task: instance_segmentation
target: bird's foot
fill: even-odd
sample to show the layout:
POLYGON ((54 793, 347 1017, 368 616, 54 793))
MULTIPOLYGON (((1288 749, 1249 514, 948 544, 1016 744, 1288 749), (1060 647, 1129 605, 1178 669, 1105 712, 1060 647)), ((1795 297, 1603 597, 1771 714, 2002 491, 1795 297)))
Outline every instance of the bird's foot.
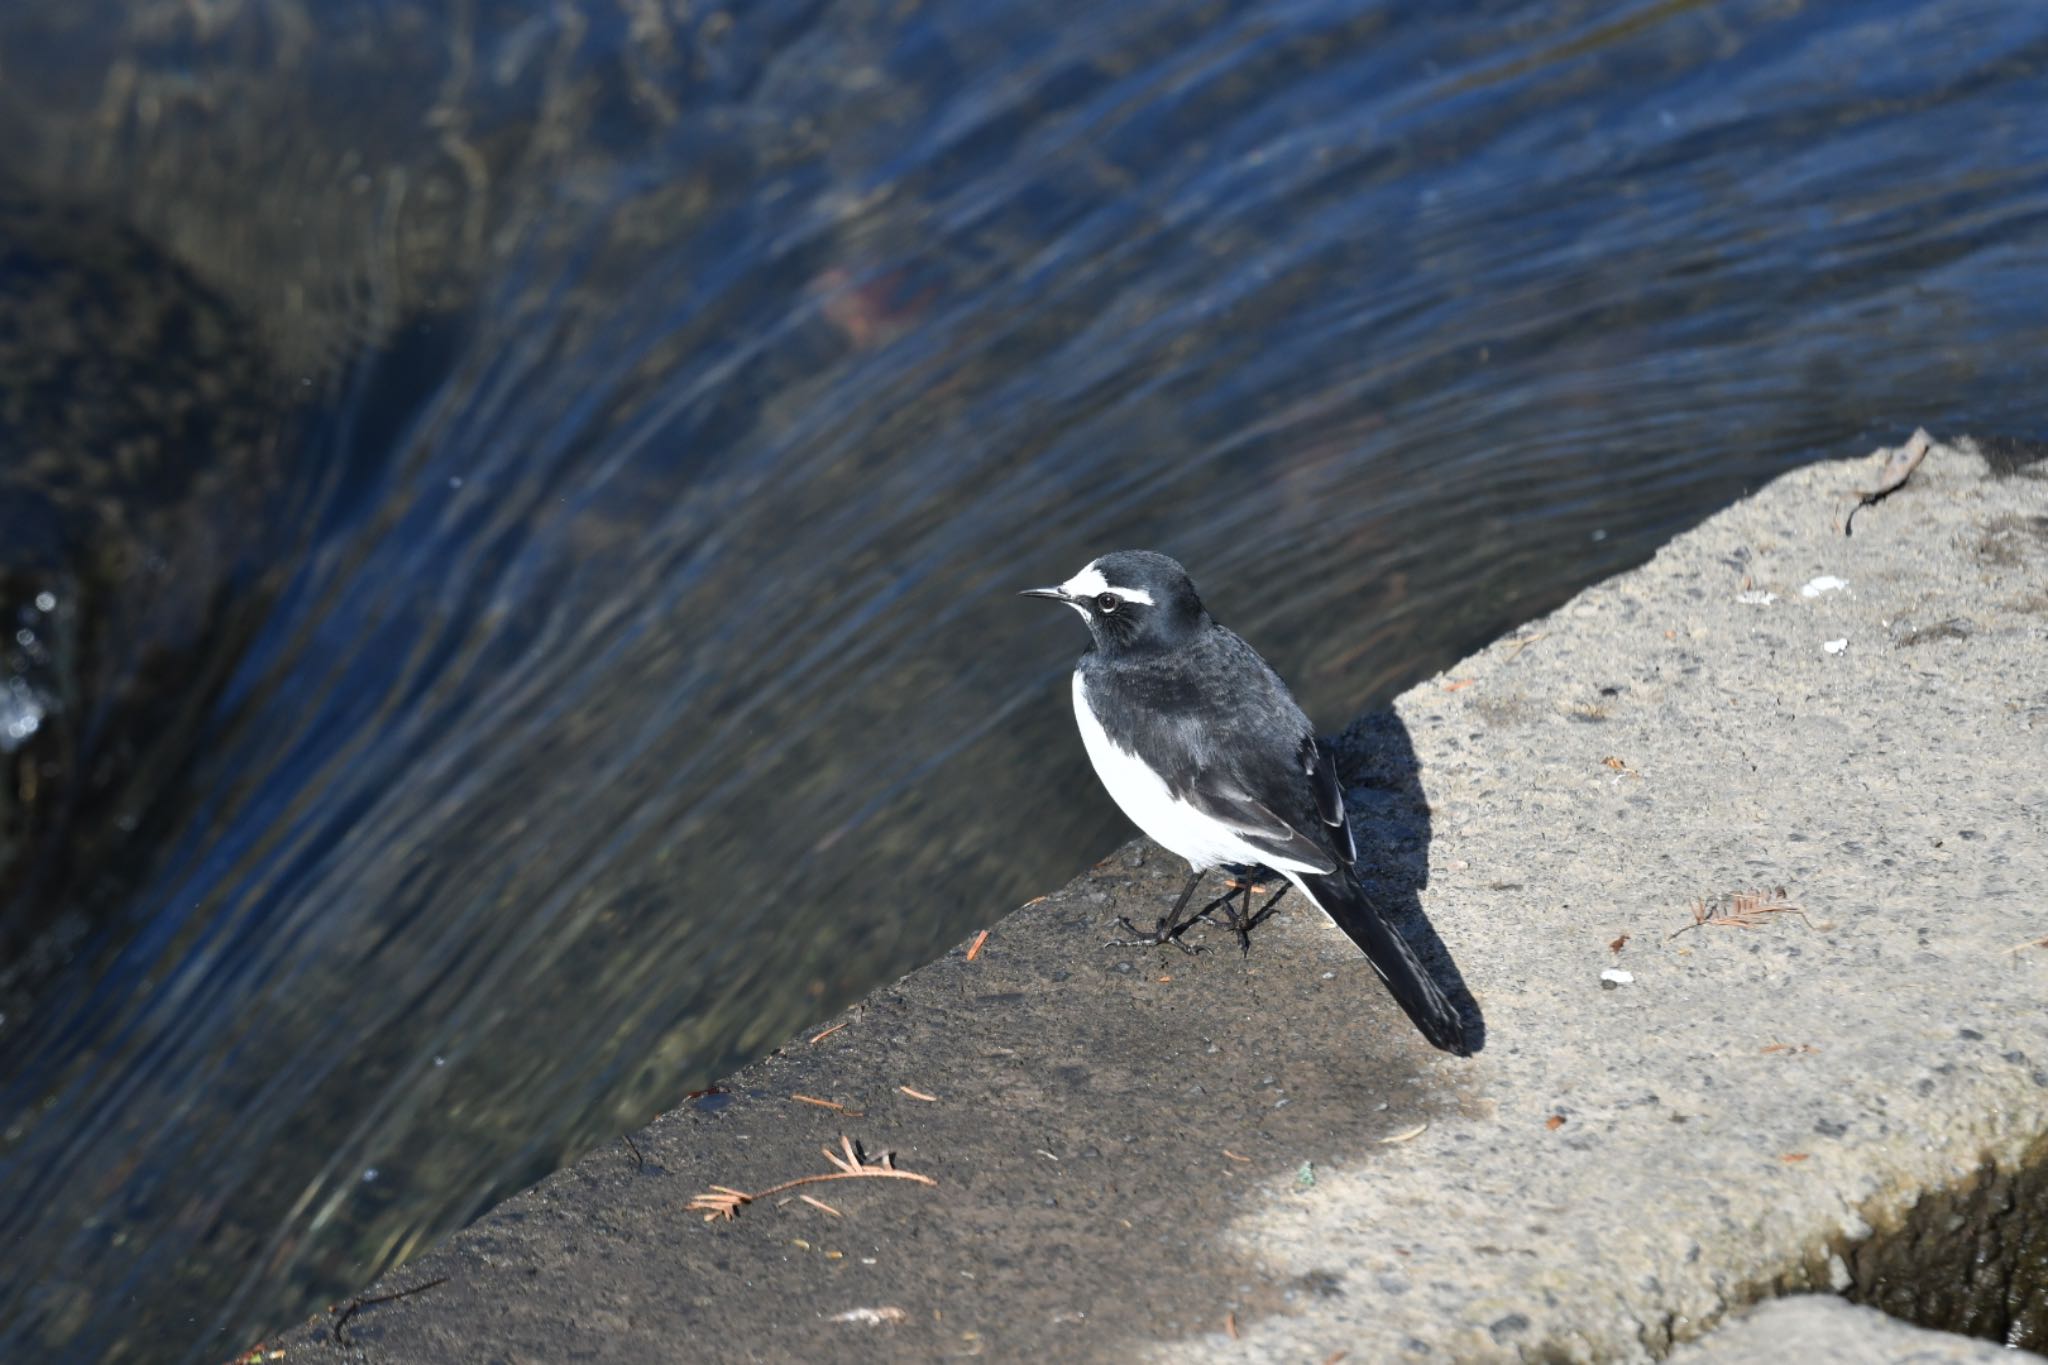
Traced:
POLYGON ((1140 930, 1128 917, 1119 915, 1116 920, 1134 937, 1129 940, 1111 940, 1108 946, 1161 946, 1170 944, 1188 955, 1195 955, 1201 951, 1200 947, 1187 944, 1180 938, 1195 922, 1199 915, 1176 924, 1168 917, 1161 916, 1151 931, 1140 930))
POLYGON ((1253 897, 1264 893, 1264 883, 1249 879, 1233 879, 1225 894, 1198 913, 1199 918, 1216 909, 1221 909, 1226 918, 1226 927, 1235 935, 1242 956, 1249 957, 1250 931, 1269 918, 1288 889, 1285 881, 1255 914, 1250 909, 1253 897), (1233 902, 1242 894, 1245 910, 1241 914, 1233 902))

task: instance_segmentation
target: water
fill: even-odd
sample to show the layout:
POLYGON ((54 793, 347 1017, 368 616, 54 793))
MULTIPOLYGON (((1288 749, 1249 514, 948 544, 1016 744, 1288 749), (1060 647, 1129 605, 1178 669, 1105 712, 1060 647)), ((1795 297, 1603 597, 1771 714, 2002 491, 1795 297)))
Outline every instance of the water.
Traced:
POLYGON ((1331 728, 1799 461, 1859 452, 1918 425, 2037 435, 2048 243, 2048 10, 2003 3, 1691 4, 774 3, 154 4, 34 0, 0 18, 0 709, 0 1356, 218 1361, 1076 870, 1125 832, 1088 776, 1064 701, 1076 623, 1009 596, 1118 545, 1174 552, 1331 728))

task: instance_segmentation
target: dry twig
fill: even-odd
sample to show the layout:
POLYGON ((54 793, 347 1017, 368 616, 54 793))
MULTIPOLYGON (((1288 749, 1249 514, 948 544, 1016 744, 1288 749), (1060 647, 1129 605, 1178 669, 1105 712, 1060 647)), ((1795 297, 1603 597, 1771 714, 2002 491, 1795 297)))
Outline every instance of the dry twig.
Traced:
POLYGON ((978 934, 966 954, 966 961, 971 962, 975 961, 990 936, 991 931, 983 928, 978 934))
POLYGON ((1891 451, 1876 488, 1858 495, 1858 501, 1849 511, 1843 523, 1844 537, 1853 536, 1853 516, 1863 507, 1875 505, 1903 486, 1932 448, 1933 439, 1924 428, 1916 431, 1907 443, 1891 451))
POLYGON ((340 1310, 340 1315, 333 1327, 333 1337, 337 1344, 347 1346, 352 1344, 346 1335, 344 1330, 349 1320, 362 1309, 406 1298, 429 1290, 447 1282, 449 1277, 444 1275, 407 1289, 375 1297, 353 1299, 340 1310))
POLYGON ((831 1035, 847 1027, 851 1020, 845 1020, 831 1026, 810 1037, 809 1043, 814 1045, 831 1035))
POLYGON ((938 1182, 930 1176, 896 1169, 892 1152, 883 1152, 877 1160, 869 1162, 851 1138, 842 1135, 840 1151, 824 1146, 820 1150, 835 1169, 831 1172, 799 1177, 751 1194, 718 1184, 690 1200, 685 1208, 703 1213, 706 1221, 721 1218, 728 1220, 736 1218, 738 1209, 748 1203, 809 1184, 856 1178, 895 1178, 935 1186, 938 1182))
POLYGON ((1796 915, 1811 928, 1811 922, 1801 908, 1786 901, 1786 890, 1781 886, 1769 892, 1760 890, 1736 892, 1711 902, 1698 897, 1688 906, 1694 921, 1669 934, 1666 939, 1674 939, 1680 934, 1703 926, 1727 928, 1755 928, 1774 916, 1788 914, 1796 915))

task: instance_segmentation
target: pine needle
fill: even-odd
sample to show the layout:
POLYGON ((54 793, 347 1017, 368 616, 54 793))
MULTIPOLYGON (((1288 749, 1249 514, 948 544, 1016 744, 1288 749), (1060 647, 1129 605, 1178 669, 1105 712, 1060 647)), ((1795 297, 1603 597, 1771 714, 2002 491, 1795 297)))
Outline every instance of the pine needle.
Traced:
POLYGON ((1735 928, 1745 929, 1758 927, 1772 917, 1787 914, 1796 915, 1811 928, 1811 922, 1801 908, 1786 901, 1786 891, 1782 886, 1770 891, 1756 890, 1735 892, 1712 900, 1697 897, 1688 908, 1693 918, 1692 923, 1682 926, 1666 937, 1670 940, 1685 932, 1702 927, 1735 928))
POLYGON ((862 1178, 890 1178, 908 1180, 934 1187, 938 1182, 927 1175, 896 1169, 893 1152, 883 1152, 876 1161, 869 1162, 851 1138, 842 1135, 840 1149, 836 1152, 829 1146, 820 1149, 834 1171, 800 1177, 751 1193, 716 1184, 690 1200, 686 1208, 703 1214, 706 1222, 716 1219, 733 1220, 744 1205, 803 1186, 827 1181, 862 1178))

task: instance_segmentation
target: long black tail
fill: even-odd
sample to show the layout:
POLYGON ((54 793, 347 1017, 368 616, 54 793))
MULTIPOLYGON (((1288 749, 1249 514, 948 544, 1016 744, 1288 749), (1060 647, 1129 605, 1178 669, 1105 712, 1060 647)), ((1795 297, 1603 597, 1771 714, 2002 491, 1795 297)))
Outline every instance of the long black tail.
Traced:
POLYGON ((1394 998, 1433 1046, 1460 1056, 1470 1056, 1461 1015, 1397 929, 1370 900, 1350 869, 1342 866, 1334 874, 1301 876, 1302 888, 1361 949, 1394 998))

